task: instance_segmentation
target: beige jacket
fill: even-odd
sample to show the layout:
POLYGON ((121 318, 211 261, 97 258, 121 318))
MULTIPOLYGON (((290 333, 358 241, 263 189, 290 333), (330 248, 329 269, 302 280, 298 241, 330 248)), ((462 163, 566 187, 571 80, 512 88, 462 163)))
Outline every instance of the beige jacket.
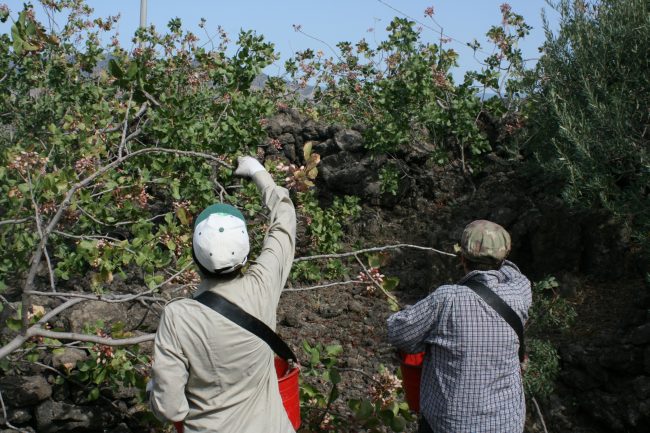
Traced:
MULTIPOLYGON (((231 433, 294 433, 281 401, 274 366, 274 353, 264 341, 193 299, 183 299, 166 305, 156 334, 153 370, 153 389, 150 396, 151 409, 161 420, 184 421, 185 433, 206 432, 231 433)), ((253 180, 261 191, 263 201, 270 211, 270 226, 259 256, 242 276, 227 282, 203 279, 197 294, 209 289, 223 296, 274 329, 276 328, 276 311, 280 296, 289 274, 294 255, 296 222, 295 211, 287 190, 276 185, 269 174, 265 171, 254 174, 253 180)))

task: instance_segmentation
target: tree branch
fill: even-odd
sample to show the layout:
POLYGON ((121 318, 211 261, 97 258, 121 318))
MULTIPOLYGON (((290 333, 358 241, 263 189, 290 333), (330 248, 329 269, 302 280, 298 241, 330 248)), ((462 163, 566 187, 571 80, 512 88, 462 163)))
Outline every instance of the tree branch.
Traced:
POLYGON ((27 222, 33 219, 33 217, 25 217, 27 218, 17 219, 13 219, 0 221, 0 226, 12 224, 19 224, 27 222))
POLYGON ((285 292, 290 292, 307 291, 336 286, 343 285, 349 285, 364 284, 357 280, 348 280, 350 281, 335 282, 318 285, 307 287, 285 288, 282 290, 285 292))
POLYGON ((55 293, 38 291, 28 291, 27 293, 33 296, 56 297, 66 299, 78 299, 92 301, 99 301, 109 303, 121 303, 138 300, 153 301, 159 301, 165 299, 154 297, 149 297, 143 296, 147 293, 139 293, 135 295, 96 295, 80 293, 64 292, 59 292, 55 293))
POLYGON ((548 431, 540 408, 534 396, 531 400, 532 401, 539 417, 543 428, 544 433, 548 433, 548 431))
POLYGON ((88 342, 110 346, 120 346, 140 344, 141 343, 154 340, 156 334, 145 334, 135 337, 121 339, 107 338, 92 335, 68 332, 59 332, 47 330, 39 327, 33 327, 28 330, 29 337, 38 336, 62 340, 73 340, 77 341, 88 342))
POLYGON ((309 256, 295 258, 294 262, 308 261, 313 260, 328 259, 350 257, 365 253, 379 252, 394 249, 407 248, 433 252, 447 256, 454 257, 458 256, 455 254, 446 252, 433 248, 408 244, 397 244, 385 246, 368 248, 346 253, 334 254, 329 254, 309 256))

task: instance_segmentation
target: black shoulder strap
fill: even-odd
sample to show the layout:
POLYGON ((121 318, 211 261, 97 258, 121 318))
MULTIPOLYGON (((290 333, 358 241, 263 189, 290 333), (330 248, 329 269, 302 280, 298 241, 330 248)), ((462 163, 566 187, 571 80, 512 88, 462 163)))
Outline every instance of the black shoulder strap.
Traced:
POLYGON ((518 353, 520 362, 524 362, 526 347, 525 348, 524 331, 524 327, 522 321, 514 310, 502 299, 484 284, 474 280, 470 280, 463 283, 463 284, 471 289, 477 294, 504 319, 515 331, 519 339, 520 345, 518 353))
POLYGON ((289 347, 273 330, 260 320, 241 309, 240 307, 214 292, 206 291, 194 299, 211 308, 231 321, 252 333, 267 343, 278 356, 286 360, 291 360, 297 363, 297 358, 289 347))

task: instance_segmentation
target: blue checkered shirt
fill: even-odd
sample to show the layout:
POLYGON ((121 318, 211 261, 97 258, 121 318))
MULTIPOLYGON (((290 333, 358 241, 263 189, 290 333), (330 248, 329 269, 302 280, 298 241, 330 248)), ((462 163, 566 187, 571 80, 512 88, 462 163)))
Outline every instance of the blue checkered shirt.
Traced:
POLYGON ((524 427, 525 403, 518 355, 519 341, 515 332, 499 314, 463 283, 471 279, 482 282, 499 296, 525 321, 532 301, 530 282, 513 263, 506 261, 498 271, 471 271, 456 285, 444 285, 416 304, 390 316, 388 320, 388 338, 391 344, 408 353, 426 352, 421 382, 420 399, 421 412, 435 433, 521 433, 524 427))

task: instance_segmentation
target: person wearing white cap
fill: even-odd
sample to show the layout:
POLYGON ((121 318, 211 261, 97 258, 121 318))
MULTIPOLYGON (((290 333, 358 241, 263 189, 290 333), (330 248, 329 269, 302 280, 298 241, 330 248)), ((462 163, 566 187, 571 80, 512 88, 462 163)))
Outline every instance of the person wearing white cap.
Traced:
MULTIPOLYGON (((159 419, 182 423, 185 433, 206 432, 233 433, 294 433, 293 428, 283 406, 274 367, 274 353, 264 341, 194 299, 182 299, 169 303, 164 309, 156 335, 150 397, 151 409, 159 419)), ((243 215, 234 206, 215 204, 205 209, 196 219, 193 237, 193 257, 203 279, 195 296, 207 290, 217 293, 275 330, 277 306, 294 258, 296 222, 295 210, 286 188, 278 187, 262 165, 252 157, 239 157, 235 175, 251 178, 262 195, 262 199, 270 212, 269 228, 259 255, 243 273, 249 252, 249 240, 243 215)))

